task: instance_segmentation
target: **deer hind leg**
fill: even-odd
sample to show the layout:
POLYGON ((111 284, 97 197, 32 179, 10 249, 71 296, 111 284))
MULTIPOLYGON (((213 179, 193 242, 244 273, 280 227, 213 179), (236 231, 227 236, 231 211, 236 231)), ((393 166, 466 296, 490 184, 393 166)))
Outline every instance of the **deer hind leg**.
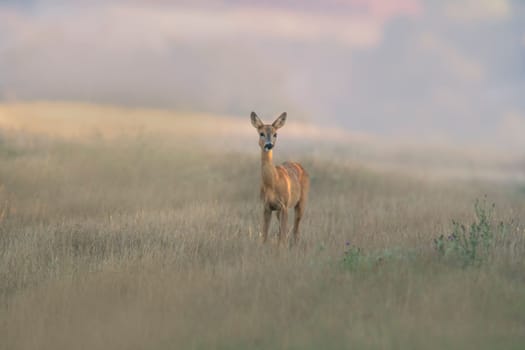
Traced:
POLYGON ((295 207, 295 212, 293 232, 293 244, 297 244, 299 239, 299 228, 300 222, 304 213, 305 208, 308 197, 309 188, 310 184, 308 175, 303 177, 301 184, 302 185, 301 196, 299 201, 295 207))
POLYGON ((295 207, 294 223, 293 230, 293 242, 294 246, 298 242, 299 238, 299 228, 300 222, 304 212, 305 204, 306 204, 304 200, 301 200, 295 207))
POLYGON ((287 232, 287 227, 288 215, 287 208, 282 208, 277 213, 278 218, 280 223, 279 235, 278 239, 280 245, 281 244, 285 241, 287 232))
POLYGON ((270 208, 265 208, 267 207, 264 208, 263 223, 262 238, 264 243, 267 241, 269 228, 270 225, 272 212, 270 208))

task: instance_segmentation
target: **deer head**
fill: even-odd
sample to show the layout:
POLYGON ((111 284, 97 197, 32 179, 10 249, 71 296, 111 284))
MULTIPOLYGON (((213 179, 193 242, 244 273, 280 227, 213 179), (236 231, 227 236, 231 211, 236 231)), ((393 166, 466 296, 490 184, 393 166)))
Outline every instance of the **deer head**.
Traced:
POLYGON ((267 152, 273 149, 275 145, 277 137, 277 130, 285 125, 287 115, 286 112, 282 113, 272 124, 264 124, 254 111, 251 114, 251 121, 252 125, 256 128, 259 134, 259 145, 263 151, 267 152))

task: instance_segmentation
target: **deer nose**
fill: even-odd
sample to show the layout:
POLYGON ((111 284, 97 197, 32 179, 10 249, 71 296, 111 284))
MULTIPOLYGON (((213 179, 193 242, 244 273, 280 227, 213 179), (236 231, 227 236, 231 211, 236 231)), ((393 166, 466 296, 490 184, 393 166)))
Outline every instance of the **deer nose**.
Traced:
POLYGON ((273 144, 271 143, 267 143, 264 145, 264 149, 267 151, 271 150, 273 148, 273 144))

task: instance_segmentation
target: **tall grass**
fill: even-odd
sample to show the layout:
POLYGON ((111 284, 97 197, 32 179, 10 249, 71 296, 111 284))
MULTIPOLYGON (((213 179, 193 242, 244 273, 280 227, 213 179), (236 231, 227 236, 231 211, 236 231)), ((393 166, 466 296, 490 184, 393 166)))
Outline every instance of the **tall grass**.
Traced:
POLYGON ((308 156, 298 156, 312 176, 312 191, 302 229, 301 244, 296 250, 280 249, 273 243, 263 246, 258 239, 262 212, 259 202, 259 156, 255 145, 253 155, 205 149, 194 144, 148 136, 66 141, 16 134, 4 136, 0 150, 0 349, 243 349, 394 348, 521 349, 525 344, 525 243, 523 227, 525 197, 504 186, 464 182, 427 182, 402 176, 375 173, 356 164, 308 156), (496 246, 489 262, 466 267, 444 262, 434 247, 434 238, 449 235, 454 229, 453 220, 467 224, 477 219, 473 202, 486 194, 496 205, 490 220, 505 223, 508 234, 504 244, 496 246))

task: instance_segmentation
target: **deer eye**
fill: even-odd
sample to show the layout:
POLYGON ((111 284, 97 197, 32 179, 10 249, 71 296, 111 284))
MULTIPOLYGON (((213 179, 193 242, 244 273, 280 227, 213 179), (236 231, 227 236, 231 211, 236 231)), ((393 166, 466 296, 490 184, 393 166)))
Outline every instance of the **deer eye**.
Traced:
POLYGON ((264 133, 260 133, 260 137, 264 137, 265 136, 264 133))
POLYGON ((273 136, 275 139, 277 137, 277 133, 276 132, 273 136))

